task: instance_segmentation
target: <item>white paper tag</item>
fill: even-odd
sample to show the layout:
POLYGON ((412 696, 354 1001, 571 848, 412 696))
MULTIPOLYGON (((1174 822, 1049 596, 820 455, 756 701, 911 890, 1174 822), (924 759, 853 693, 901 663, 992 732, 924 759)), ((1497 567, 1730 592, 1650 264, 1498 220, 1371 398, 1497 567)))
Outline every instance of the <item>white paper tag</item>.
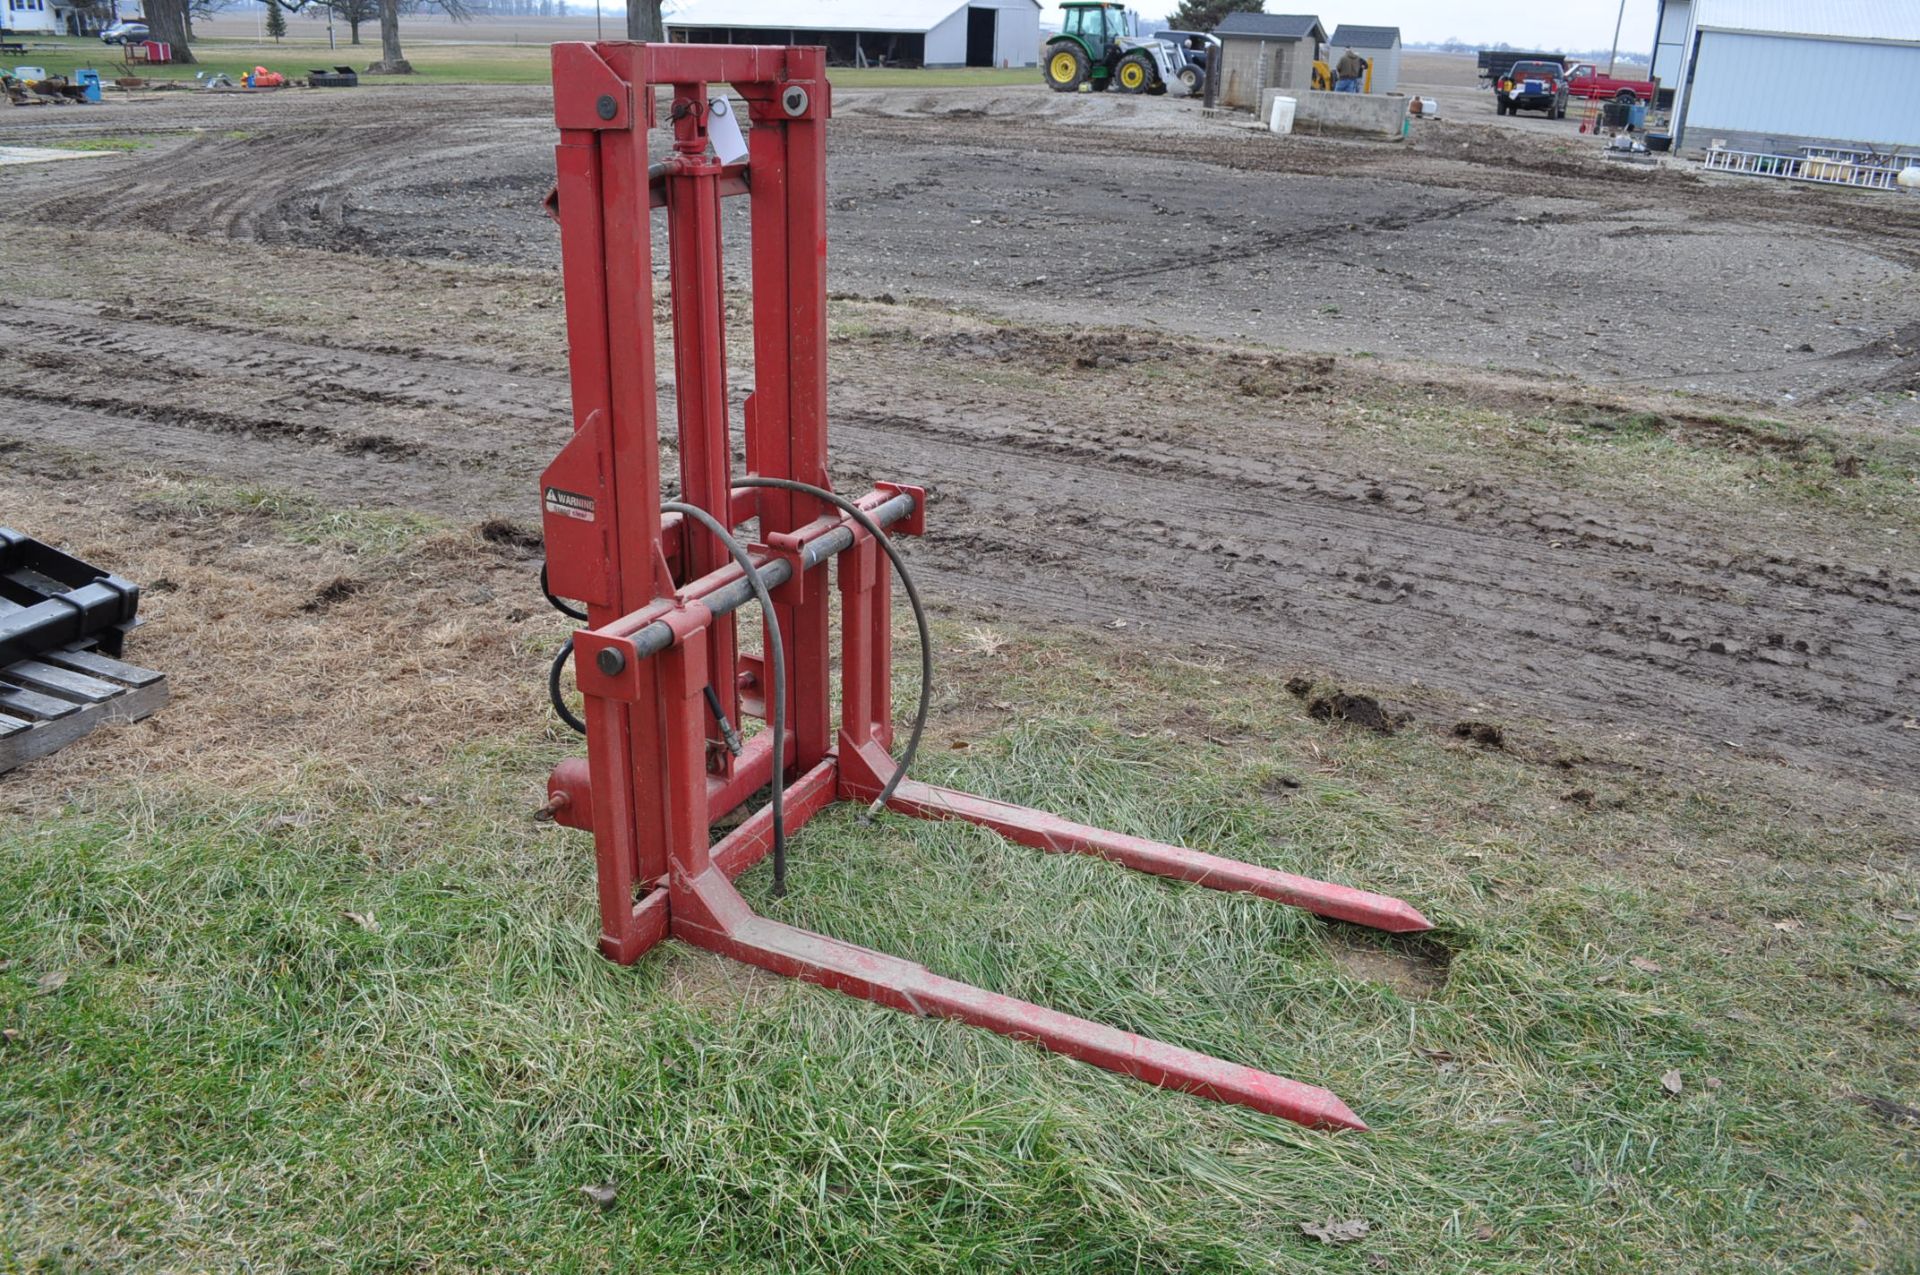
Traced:
POLYGON ((724 165, 745 160, 749 153, 732 104, 726 96, 716 96, 709 101, 708 136, 717 159, 724 165))

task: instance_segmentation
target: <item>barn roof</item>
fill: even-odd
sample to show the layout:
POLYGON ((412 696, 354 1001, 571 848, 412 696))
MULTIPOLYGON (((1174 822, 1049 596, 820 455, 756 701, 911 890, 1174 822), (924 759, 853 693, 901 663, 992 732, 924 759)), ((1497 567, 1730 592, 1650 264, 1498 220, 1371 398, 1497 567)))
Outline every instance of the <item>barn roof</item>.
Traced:
POLYGON ((1920 43, 1920 6, 1909 0, 1821 0, 1818 4, 1801 0, 1700 0, 1694 18, 1695 26, 1713 29, 1920 43))
POLYGON ((1335 46, 1386 49, 1394 48, 1401 43, 1400 29, 1396 27, 1341 24, 1334 31, 1330 42, 1335 46))
POLYGON ((1279 39, 1302 39, 1310 36, 1325 39, 1325 30, 1317 16, 1235 12, 1228 14, 1212 33, 1222 38, 1234 36, 1279 39))
POLYGON ((966 5, 966 0, 813 0, 809 3, 798 0, 680 0, 664 17, 666 27, 754 28, 809 31, 873 31, 928 32, 966 5))

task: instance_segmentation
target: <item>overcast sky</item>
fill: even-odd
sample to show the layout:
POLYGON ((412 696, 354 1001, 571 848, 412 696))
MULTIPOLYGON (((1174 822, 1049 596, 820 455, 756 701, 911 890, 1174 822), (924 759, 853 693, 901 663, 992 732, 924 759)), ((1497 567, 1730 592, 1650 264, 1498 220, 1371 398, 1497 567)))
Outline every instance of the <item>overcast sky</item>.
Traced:
MULTIPOLYGON (((1516 47, 1591 49, 1610 47, 1620 6, 1616 0, 1432 0, 1268 0, 1264 6, 1269 13, 1315 12, 1330 32, 1340 22, 1401 27, 1404 41, 1441 41, 1453 36, 1476 46, 1503 42, 1516 47)), ((1620 33, 1621 48, 1645 52, 1651 50, 1657 0, 1626 0, 1625 20, 1620 33)), ((1134 8, 1148 17, 1170 13, 1179 1, 1156 3, 1152 0, 1131 0, 1134 8)), ((1057 25, 1059 17, 1057 7, 1048 17, 1057 25)))

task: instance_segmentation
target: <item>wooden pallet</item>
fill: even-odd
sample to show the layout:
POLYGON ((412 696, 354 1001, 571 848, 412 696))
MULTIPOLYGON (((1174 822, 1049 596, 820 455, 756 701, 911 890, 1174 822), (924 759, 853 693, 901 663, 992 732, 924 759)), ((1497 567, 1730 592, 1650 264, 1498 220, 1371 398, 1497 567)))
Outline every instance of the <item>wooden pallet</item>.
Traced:
POLYGON ((67 649, 0 668, 0 774, 70 744, 107 721, 137 721, 150 715, 166 703, 169 691, 165 675, 84 649, 67 649))

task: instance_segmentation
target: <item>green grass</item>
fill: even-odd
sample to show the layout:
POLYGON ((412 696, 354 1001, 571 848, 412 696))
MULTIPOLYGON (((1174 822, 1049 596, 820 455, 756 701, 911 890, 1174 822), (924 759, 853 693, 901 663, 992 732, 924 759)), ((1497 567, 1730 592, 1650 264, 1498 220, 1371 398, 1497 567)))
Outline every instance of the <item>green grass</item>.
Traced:
POLYGON ((1313 722, 1265 673, 1112 657, 1016 634, 1003 649, 946 635, 947 707, 966 706, 965 749, 940 741, 925 769, 944 780, 1143 834, 1406 895, 1439 922, 1445 986, 1426 999, 1360 975, 1338 954, 1355 942, 1390 963, 1411 957, 1274 904, 1151 880, 1093 860, 1036 854, 969 827, 825 814, 796 839, 791 895, 769 900, 763 868, 741 883, 759 909, 996 989, 1335 1088, 1375 1127, 1371 1135, 1330 1136, 1140 1085, 986 1033, 872 1007, 669 944, 623 970, 595 954, 590 847, 583 836, 527 820, 547 767, 572 746, 548 733, 468 742, 442 766, 230 793, 148 781, 0 827, 0 1267, 26 1269, 875 1271, 1913 1271, 1920 1217, 1916 1130, 1870 1114, 1852 1094, 1920 1100, 1914 1036, 1920 881, 1909 830, 1880 820, 1871 794, 1767 771, 1681 781, 1612 768, 1569 773, 1416 730, 1386 738, 1313 722), (1298 1224, 1354 1216, 1373 1224, 1363 1243, 1323 1249, 1298 1224), (579 1190, 603 1182, 619 1197, 602 1213, 579 1190))
POLYGON ((202 519, 238 514, 262 517, 280 537, 294 544, 327 546, 355 554, 392 554, 412 546, 448 525, 444 520, 413 512, 354 506, 338 507, 279 488, 229 485, 210 482, 156 478, 149 487, 145 498, 157 509, 177 518, 202 519))
POLYGON ((91 152, 126 152, 147 148, 151 143, 145 140, 121 137, 99 137, 101 138, 51 140, 47 144, 55 148, 91 152))
POLYGON ((1397 403, 1356 408, 1353 419, 1358 426, 1385 431, 1429 461, 1452 457, 1481 467, 1491 455, 1582 489, 1642 496, 1655 488, 1703 508, 1764 512, 1790 507, 1857 520, 1871 533, 1893 527, 1904 533, 1920 529, 1920 438, 1843 438, 1831 429, 1753 417, 1706 414, 1678 416, 1577 406, 1546 412, 1475 407, 1397 403))
MULTIPOLYGON (((214 38, 194 42, 195 64, 123 67, 121 50, 89 39, 43 37, 32 42, 28 55, 9 62, 44 66, 51 74, 66 75, 83 66, 97 69, 108 82, 119 75, 136 75, 152 80, 192 81, 196 73, 225 73, 236 80, 258 64, 297 77, 310 68, 341 64, 363 69, 380 56, 376 27, 362 32, 371 42, 355 47, 342 41, 336 49, 329 49, 324 39, 289 38, 277 43, 214 38)), ((550 84, 551 66, 548 46, 537 44, 406 42, 403 28, 403 51, 417 73, 409 77, 371 77, 362 84, 430 84, 455 83, 550 84)), ((919 70, 846 68, 833 70, 830 77, 835 86, 848 89, 888 87, 984 87, 1039 84, 1038 72, 1032 68, 919 70)))
POLYGON ((937 87, 997 87, 1037 85, 1041 83, 1039 70, 1033 67, 980 69, 960 68, 934 69, 867 68, 833 68, 828 77, 836 87, 850 89, 900 87, 906 88, 937 87))

